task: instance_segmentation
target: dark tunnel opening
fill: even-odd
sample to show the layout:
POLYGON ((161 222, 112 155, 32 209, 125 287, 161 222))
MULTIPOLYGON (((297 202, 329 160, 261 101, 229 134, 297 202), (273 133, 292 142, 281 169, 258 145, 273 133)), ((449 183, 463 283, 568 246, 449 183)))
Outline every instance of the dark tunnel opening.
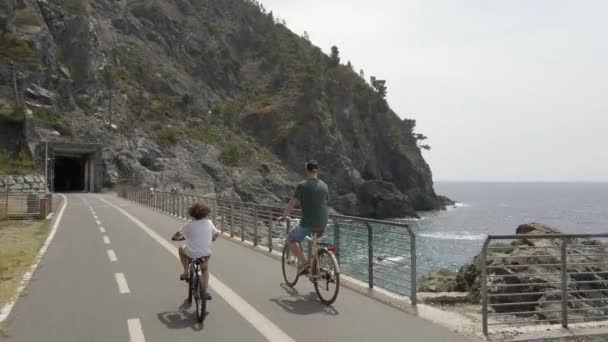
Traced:
POLYGON ((85 158, 63 157, 55 157, 54 186, 55 191, 60 192, 85 191, 85 158))

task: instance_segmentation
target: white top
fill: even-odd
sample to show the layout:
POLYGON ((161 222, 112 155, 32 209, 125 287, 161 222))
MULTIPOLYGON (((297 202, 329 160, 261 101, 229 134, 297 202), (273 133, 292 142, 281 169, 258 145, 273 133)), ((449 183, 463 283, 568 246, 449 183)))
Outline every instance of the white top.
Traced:
POLYGON ((185 238, 185 254, 192 258, 198 258, 211 255, 211 248, 212 238, 214 233, 221 233, 216 228, 211 220, 204 218, 205 219, 191 221, 182 228, 181 233, 185 238))

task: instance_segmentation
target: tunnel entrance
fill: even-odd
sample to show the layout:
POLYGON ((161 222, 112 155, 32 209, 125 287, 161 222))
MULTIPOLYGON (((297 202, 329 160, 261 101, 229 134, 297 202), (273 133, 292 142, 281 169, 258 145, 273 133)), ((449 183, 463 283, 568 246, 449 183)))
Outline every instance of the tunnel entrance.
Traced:
POLYGON ((102 170, 103 162, 101 156, 101 144, 79 143, 49 142, 48 146, 44 143, 38 145, 38 151, 43 162, 46 154, 48 158, 47 170, 48 174, 48 183, 52 187, 51 191, 56 192, 97 192, 101 190, 102 180, 102 170))
POLYGON ((86 160, 84 158, 72 157, 56 157, 55 162, 55 168, 54 172, 55 176, 54 181, 54 189, 58 192, 64 192, 85 191, 85 164, 86 160))

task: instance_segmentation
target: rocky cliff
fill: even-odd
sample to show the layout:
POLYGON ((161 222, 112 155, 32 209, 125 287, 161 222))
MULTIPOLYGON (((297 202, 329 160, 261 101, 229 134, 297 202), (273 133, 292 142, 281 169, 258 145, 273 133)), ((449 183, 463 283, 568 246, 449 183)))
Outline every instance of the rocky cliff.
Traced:
POLYGON ((441 209, 445 202, 435 194, 430 169, 421 154, 413 120, 402 120, 391 110, 379 88, 371 86, 348 66, 341 63, 338 55, 328 56, 306 39, 295 34, 255 2, 239 0, 3 0, 0 4, 0 118, 0 125, 21 120, 32 123, 27 138, 30 148, 41 140, 98 143, 103 146, 104 182, 109 185, 127 181, 148 186, 173 187, 201 193, 218 193, 267 204, 278 204, 291 194, 306 159, 317 158, 323 168, 322 177, 331 187, 331 205, 341 213, 383 218, 415 215, 415 211, 441 209))

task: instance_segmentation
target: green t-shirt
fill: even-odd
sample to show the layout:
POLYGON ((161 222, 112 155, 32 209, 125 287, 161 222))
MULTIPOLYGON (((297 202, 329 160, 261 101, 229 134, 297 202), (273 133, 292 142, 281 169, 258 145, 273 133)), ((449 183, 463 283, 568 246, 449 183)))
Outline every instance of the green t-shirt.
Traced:
POLYGON ((315 230, 317 229, 324 230, 328 222, 328 187, 326 183, 316 178, 309 178, 298 184, 294 197, 299 201, 302 212, 302 217, 301 224, 315 230))

